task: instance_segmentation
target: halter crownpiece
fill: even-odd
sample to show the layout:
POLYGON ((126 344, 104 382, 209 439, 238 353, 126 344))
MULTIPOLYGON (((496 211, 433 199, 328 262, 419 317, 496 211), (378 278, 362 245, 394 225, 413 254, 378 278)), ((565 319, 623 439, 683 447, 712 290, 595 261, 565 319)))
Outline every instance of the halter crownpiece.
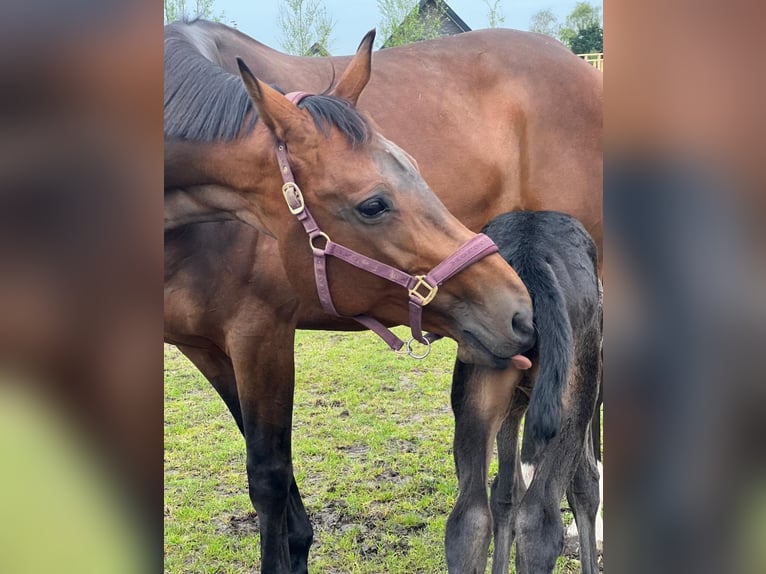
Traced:
MULTIPOLYGON (((302 224, 308 236, 314 259, 315 278, 318 296, 325 312, 333 316, 343 317, 334 306, 328 284, 326 266, 326 256, 331 255, 361 269, 402 286, 408 290, 411 339, 406 343, 406 353, 413 358, 425 358, 430 352, 430 344, 442 337, 431 333, 423 335, 421 326, 422 308, 431 302, 444 282, 472 264, 497 251, 497 245, 485 234, 477 234, 425 275, 412 275, 333 242, 327 234, 322 232, 306 205, 301 191, 295 180, 289 164, 286 142, 278 140, 276 144, 276 156, 283 181, 282 192, 289 210, 302 224), (412 347, 413 340, 426 345, 426 350, 421 354, 417 354, 412 347)), ((358 315, 349 317, 376 333, 395 351, 400 351, 405 345, 403 341, 376 319, 366 315, 358 315)), ((310 94, 306 92, 290 92, 285 97, 295 104, 310 94)))

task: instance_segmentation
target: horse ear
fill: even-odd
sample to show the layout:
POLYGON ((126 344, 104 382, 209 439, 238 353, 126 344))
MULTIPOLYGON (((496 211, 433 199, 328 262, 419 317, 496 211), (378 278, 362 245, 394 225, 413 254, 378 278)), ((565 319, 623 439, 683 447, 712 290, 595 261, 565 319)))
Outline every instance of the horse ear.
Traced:
POLYGON ((370 78, 371 68, 371 58, 372 46, 376 32, 374 28, 368 32, 363 38, 355 55, 343 73, 338 83, 329 95, 331 95, 343 98, 351 102, 355 105, 362 91, 367 84, 370 78))
POLYGON ((257 78, 240 58, 237 58, 240 74, 251 99, 259 114, 260 118, 279 140, 287 141, 291 138, 290 132, 306 128, 308 123, 300 110, 279 92, 257 78))

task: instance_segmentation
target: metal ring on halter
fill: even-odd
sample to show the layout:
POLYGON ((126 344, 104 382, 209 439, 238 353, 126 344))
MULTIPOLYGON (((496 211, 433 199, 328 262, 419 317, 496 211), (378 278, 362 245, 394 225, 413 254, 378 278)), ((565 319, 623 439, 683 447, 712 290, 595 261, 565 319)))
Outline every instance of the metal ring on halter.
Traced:
POLYGON ((324 252, 331 240, 327 234, 321 231, 319 231, 315 236, 309 236, 309 243, 312 249, 313 250, 321 252, 324 252), (314 245, 314 240, 318 238, 322 238, 326 242, 324 247, 320 248, 314 245))
POLYGON ((416 354, 413 349, 412 346, 413 341, 415 341, 414 337, 412 337, 406 342, 407 354, 408 355, 413 358, 418 360, 426 358, 430 354, 431 348, 431 341, 427 338, 423 339, 426 341, 426 348, 425 352, 421 355, 416 354))

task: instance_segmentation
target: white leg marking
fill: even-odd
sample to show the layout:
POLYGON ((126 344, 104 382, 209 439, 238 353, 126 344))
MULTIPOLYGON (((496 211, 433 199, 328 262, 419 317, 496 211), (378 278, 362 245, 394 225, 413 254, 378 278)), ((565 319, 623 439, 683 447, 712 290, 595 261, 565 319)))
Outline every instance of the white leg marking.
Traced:
POLYGON ((604 540, 602 512, 603 508, 603 466, 600 460, 597 462, 599 474, 599 498, 600 500, 596 518, 596 543, 597 549, 601 552, 603 552, 603 542, 604 540))
POLYGON ((565 536, 567 538, 577 538, 578 536, 578 532, 575 520, 573 519, 572 521, 567 528, 567 530, 565 536))
POLYGON ((529 488, 535 473, 535 469, 534 465, 527 463, 522 462, 521 466, 522 476, 524 483, 525 488, 529 488))

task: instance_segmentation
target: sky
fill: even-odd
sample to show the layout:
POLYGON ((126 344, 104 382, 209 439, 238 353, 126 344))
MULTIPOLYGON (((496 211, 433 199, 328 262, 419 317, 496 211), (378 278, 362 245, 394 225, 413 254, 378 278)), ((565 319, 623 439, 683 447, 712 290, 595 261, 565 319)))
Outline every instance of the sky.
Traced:
MULTIPOLYGON (((376 0, 323 0, 328 12, 335 24, 328 49, 334 55, 346 55, 354 53, 361 39, 368 30, 378 26, 380 18, 376 0)), ((214 0, 214 12, 224 12, 224 22, 228 23, 235 22, 238 29, 248 35, 276 49, 280 49, 281 30, 278 24, 278 0, 214 0)), ((527 30, 532 14, 541 9, 550 8, 562 21, 573 8, 577 0, 501 0, 498 5, 505 17, 504 27, 527 30)), ((447 5, 472 29, 484 28, 488 26, 488 6, 483 0, 447 0, 447 5)))

